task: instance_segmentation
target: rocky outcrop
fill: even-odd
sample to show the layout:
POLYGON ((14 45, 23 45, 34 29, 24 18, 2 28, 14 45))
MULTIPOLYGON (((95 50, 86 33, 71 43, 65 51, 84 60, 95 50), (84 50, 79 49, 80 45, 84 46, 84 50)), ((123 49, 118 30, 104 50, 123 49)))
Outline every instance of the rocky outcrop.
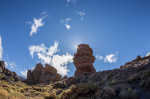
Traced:
POLYGON ((44 68, 43 65, 39 63, 39 65, 38 63, 33 71, 29 70, 28 70, 27 74, 27 78, 25 82, 28 84, 32 85, 35 84, 41 84, 39 83, 46 84, 50 84, 48 83, 53 82, 61 80, 61 78, 62 78, 60 74, 58 74, 56 69, 54 67, 47 64, 46 64, 44 68))
POLYGON ((4 61, 0 61, 0 80, 4 80, 10 82, 11 83, 15 81, 19 81, 20 80, 19 77, 21 76, 19 76, 14 72, 11 71, 6 68, 5 67, 5 62, 4 61))
POLYGON ((128 68, 139 67, 144 65, 148 65, 146 64, 150 63, 150 56, 148 56, 141 58, 140 56, 136 56, 138 57, 130 62, 125 63, 125 65, 120 66, 120 69, 124 69, 128 68))
POLYGON ((79 44, 81 45, 78 45, 78 47, 77 51, 74 56, 74 59, 73 57, 75 68, 76 66, 75 76, 81 75, 85 73, 92 73, 96 72, 95 68, 94 68, 93 64, 95 60, 95 57, 92 55, 93 53, 92 49, 88 46, 90 45, 83 44, 79 44))

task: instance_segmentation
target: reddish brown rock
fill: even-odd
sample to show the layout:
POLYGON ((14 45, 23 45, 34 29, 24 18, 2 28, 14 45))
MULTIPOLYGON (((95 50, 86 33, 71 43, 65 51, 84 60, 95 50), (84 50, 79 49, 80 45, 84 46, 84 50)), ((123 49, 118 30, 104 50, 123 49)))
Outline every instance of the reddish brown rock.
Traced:
POLYGON ((41 84, 39 83, 46 84, 50 84, 48 83, 53 82, 61 80, 61 78, 62 78, 60 74, 58 74, 56 69, 54 67, 47 64, 46 64, 44 68, 43 65, 39 63, 39 65, 38 63, 33 71, 29 70, 28 69, 26 83, 31 85, 36 84, 41 84))
POLYGON ((76 67, 75 76, 81 75, 85 73, 92 73, 96 72, 95 68, 94 68, 93 64, 95 60, 95 57, 93 56, 93 52, 91 48, 90 49, 89 45, 85 44, 81 44, 79 45, 78 46, 78 47, 77 51, 74 56, 76 57, 73 58, 75 67, 76 67))
POLYGON ((34 78, 33 76, 34 83, 38 83, 39 81, 39 79, 42 74, 42 72, 44 68, 42 64, 40 62, 39 65, 38 63, 33 71, 33 74, 34 78))
POLYGON ((61 80, 61 75, 57 73, 57 71, 54 67, 47 64, 46 63, 45 67, 42 72, 42 77, 41 75, 39 83, 43 83, 48 84, 52 81, 53 82, 61 80))

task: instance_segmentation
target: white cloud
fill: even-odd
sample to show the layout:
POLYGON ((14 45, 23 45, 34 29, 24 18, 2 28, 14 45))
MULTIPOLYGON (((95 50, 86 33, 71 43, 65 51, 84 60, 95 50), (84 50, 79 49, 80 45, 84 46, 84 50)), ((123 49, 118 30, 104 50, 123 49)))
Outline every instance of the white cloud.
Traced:
POLYGON ((57 47, 58 49, 58 41, 55 41, 54 44, 54 46, 50 46, 48 49, 47 55, 51 56, 57 52, 58 51, 57 47))
POLYGON ((103 56, 97 55, 96 54, 96 58, 100 60, 103 60, 103 56))
POLYGON ((47 15, 47 11, 44 11, 40 14, 44 15, 47 15))
POLYGON ((8 64, 5 60, 5 65, 7 68, 8 64))
POLYGON ((10 66, 11 70, 12 69, 17 66, 13 61, 12 63, 7 64, 10 66))
POLYGON ((21 71, 21 74, 26 77, 27 77, 27 71, 29 70, 23 70, 25 71, 21 71))
POLYGON ((80 15, 80 19, 81 21, 85 18, 82 18, 86 15, 84 14, 86 13, 78 11, 78 12, 76 13, 80 15))
POLYGON ((33 45, 29 47, 30 54, 32 57, 32 59, 34 55, 37 55, 38 59, 43 63, 45 64, 49 64, 53 66, 57 69, 57 72, 63 76, 67 74, 69 70, 67 69, 67 65, 68 63, 72 63, 73 62, 72 58, 73 60, 73 56, 71 54, 67 53, 63 55, 59 55, 54 53, 58 52, 58 43, 59 42, 55 41, 53 46, 50 46, 49 48, 44 45, 45 44, 37 45, 38 46, 33 45))
POLYGON ((66 30, 70 30, 71 26, 71 24, 70 26, 68 22, 71 21, 71 18, 66 18, 65 20, 61 20, 61 23, 64 23, 66 28, 68 29, 66 30))
POLYGON ((36 34, 37 31, 39 27, 42 27, 44 25, 43 18, 39 18, 39 19, 34 18, 34 22, 31 27, 30 37, 31 36, 34 34, 36 34))
POLYGON ((0 59, 2 59, 3 48, 2 47, 2 40, 0 35, 0 59))
POLYGON ((86 14, 83 12, 78 11, 77 13, 81 16, 84 16, 86 14))
POLYGON ((104 62, 115 63, 117 62, 118 58, 118 52, 114 53, 116 54, 110 54, 105 56, 105 57, 98 55, 96 55, 96 58, 100 60, 104 60, 104 62))
POLYGON ((71 54, 67 53, 64 55, 53 55, 51 62, 51 65, 55 67, 58 71, 58 73, 64 76, 65 74, 66 76, 69 70, 67 69, 67 65, 68 63, 72 63, 73 62, 72 58, 73 60, 73 56, 71 54))
POLYGON ((27 24, 32 24, 31 27, 30 36, 32 36, 32 35, 37 33, 37 31, 40 27, 44 26, 44 24, 43 20, 46 16, 47 18, 47 13, 48 12, 44 11, 40 14, 43 15, 41 18, 33 18, 34 20, 33 24, 31 21, 27 22, 27 24))
POLYGON ((46 48, 44 44, 43 43, 40 45, 36 45, 38 46, 33 45, 29 47, 30 54, 32 57, 33 59, 33 56, 34 52, 38 52, 45 53, 46 52, 46 48))
POLYGON ((66 21, 64 22, 69 23, 67 22, 71 21, 71 18, 66 18, 66 21))
POLYGON ((71 27, 69 24, 65 24, 65 25, 68 31, 71 27))
POLYGON ((67 3, 71 3, 70 2, 76 3, 77 0, 67 0, 67 3))
POLYGON ((104 62, 115 63, 117 62, 118 58, 117 54, 119 53, 117 51, 116 54, 111 54, 107 55, 104 59, 104 62))
POLYGON ((150 56, 150 52, 146 54, 146 56, 150 56))

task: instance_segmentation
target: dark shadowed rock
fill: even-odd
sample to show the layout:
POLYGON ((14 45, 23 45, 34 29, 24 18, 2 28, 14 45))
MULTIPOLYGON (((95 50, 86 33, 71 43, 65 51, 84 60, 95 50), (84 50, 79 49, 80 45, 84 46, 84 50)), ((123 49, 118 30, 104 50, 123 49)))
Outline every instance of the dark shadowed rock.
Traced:
POLYGON ((85 73, 85 72, 88 73, 92 73, 96 72, 95 68, 94 68, 93 64, 95 60, 95 57, 92 55, 93 53, 92 49, 88 46, 90 45, 83 44, 79 44, 81 45, 78 45, 78 47, 77 51, 74 56, 76 57, 73 58, 75 67, 76 67, 75 76, 81 75, 85 73))
POLYGON ((0 61, 0 73, 1 75, 0 80, 4 80, 11 83, 15 81, 19 81, 18 75, 14 72, 11 71, 6 68, 5 67, 5 62, 4 61, 0 61))
POLYGON ((5 65, 4 61, 0 61, 0 73, 2 73, 5 67, 5 65))

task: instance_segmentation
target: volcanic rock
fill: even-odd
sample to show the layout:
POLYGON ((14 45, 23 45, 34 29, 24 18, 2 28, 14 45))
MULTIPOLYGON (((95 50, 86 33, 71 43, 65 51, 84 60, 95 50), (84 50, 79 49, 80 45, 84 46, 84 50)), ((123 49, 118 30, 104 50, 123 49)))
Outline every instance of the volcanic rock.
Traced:
POLYGON ((18 75, 14 72, 11 71, 6 68, 5 67, 5 62, 4 61, 0 61, 0 80, 4 80, 9 82, 18 81, 20 80, 18 75))
POLYGON ((80 44, 79 46, 78 44, 78 48, 77 51, 74 56, 76 57, 73 58, 75 67, 76 67, 75 76, 81 75, 85 73, 92 73, 96 72, 95 68, 94 68, 93 64, 95 60, 95 57, 92 55, 93 53, 92 49, 88 46, 90 45, 84 44, 80 44))
POLYGON ((62 78, 60 74, 58 74, 56 69, 54 67, 47 64, 46 63, 44 68, 43 65, 39 63, 39 65, 38 63, 33 71, 29 70, 28 70, 27 74, 27 78, 25 82, 30 85, 37 84, 41 84, 39 83, 46 84, 50 84, 48 83, 53 82, 61 80, 61 78, 62 78))
POLYGON ((66 85, 68 86, 76 84, 78 84, 77 78, 73 76, 73 77, 68 78, 68 80, 66 80, 66 85))
POLYGON ((0 61, 0 73, 2 73, 5 67, 4 61, 0 61))

